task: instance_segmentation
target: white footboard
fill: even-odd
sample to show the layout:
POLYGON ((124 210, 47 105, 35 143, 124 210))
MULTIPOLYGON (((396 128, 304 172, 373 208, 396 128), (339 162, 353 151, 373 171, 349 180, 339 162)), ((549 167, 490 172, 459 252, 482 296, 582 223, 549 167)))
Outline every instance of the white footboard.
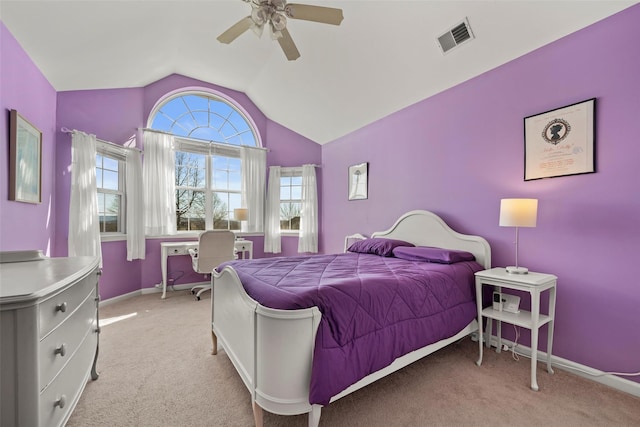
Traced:
MULTIPOLYGON (((239 373, 251 394, 255 412, 261 408, 273 413, 283 415, 292 415, 313 412, 315 418, 319 419, 319 407, 313 407, 308 402, 311 367, 316 333, 322 313, 315 307, 299 310, 277 310, 263 307, 247 295, 234 269, 226 266, 220 273, 213 272, 212 281, 212 330, 239 373)), ((256 413, 256 422, 260 425, 261 415, 256 413)))
POLYGON ((258 304, 246 294, 236 273, 232 268, 227 267, 219 275, 214 271, 212 278, 212 330, 240 375, 247 388, 253 393, 255 381, 255 312, 258 304))
POLYGON ((309 388, 315 338, 321 315, 320 311, 315 307, 308 309, 288 311, 271 309, 258 305, 256 313, 256 353, 257 357, 255 402, 261 407, 271 412, 283 415, 292 415, 310 412, 312 408, 309 402, 309 388))

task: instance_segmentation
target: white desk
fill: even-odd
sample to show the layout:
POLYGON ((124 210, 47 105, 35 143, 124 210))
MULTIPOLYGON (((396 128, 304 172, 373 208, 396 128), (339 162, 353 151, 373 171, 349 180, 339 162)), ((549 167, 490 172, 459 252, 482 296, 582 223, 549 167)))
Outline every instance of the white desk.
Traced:
MULTIPOLYGON (((161 242, 161 261, 162 281, 161 285, 162 289, 162 299, 166 299, 167 273, 167 260, 169 256, 185 255, 189 255, 189 249, 194 249, 198 248, 198 241, 185 241, 181 242, 175 241, 161 242)), ((237 239, 234 244, 236 253, 242 253, 242 259, 252 259, 253 255, 253 242, 249 240, 237 239)))

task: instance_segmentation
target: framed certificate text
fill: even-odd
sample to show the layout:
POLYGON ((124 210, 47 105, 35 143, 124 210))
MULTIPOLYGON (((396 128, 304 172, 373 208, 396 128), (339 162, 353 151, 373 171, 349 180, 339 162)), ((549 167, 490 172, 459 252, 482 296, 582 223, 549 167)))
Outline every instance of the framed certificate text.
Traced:
POLYGON ((588 100, 539 114, 524 118, 525 148, 525 170, 524 181, 553 177, 590 173, 595 172, 595 110, 596 98, 588 100))

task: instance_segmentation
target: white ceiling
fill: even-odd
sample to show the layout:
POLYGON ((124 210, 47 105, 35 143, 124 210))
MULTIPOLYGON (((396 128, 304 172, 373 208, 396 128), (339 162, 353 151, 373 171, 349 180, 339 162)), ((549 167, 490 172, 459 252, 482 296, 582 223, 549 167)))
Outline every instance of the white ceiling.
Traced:
POLYGON ((57 91, 145 86, 174 72, 246 93, 267 117, 320 144, 324 144, 410 105, 489 70, 637 3, 633 1, 603 0, 575 0, 445 1, 297 0, 301 3, 343 8, 344 20, 340 27, 298 20, 289 20, 288 28, 301 54, 297 61, 287 62, 277 42, 271 40, 267 31, 259 40, 250 30, 228 45, 218 43, 216 37, 250 12, 250 6, 240 0, 108 1, 0 0, 0 18, 57 91), (466 17, 476 38, 443 55, 436 42, 437 37, 466 17))

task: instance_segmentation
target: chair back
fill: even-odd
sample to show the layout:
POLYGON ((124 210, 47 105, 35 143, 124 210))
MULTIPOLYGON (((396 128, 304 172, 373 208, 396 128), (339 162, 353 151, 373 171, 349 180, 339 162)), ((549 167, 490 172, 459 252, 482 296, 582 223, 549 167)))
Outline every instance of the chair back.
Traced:
POLYGON ((194 270, 199 273, 206 274, 210 274, 214 268, 224 262, 234 260, 235 258, 235 234, 230 231, 210 231, 201 232, 199 239, 198 256, 193 261, 194 270))

